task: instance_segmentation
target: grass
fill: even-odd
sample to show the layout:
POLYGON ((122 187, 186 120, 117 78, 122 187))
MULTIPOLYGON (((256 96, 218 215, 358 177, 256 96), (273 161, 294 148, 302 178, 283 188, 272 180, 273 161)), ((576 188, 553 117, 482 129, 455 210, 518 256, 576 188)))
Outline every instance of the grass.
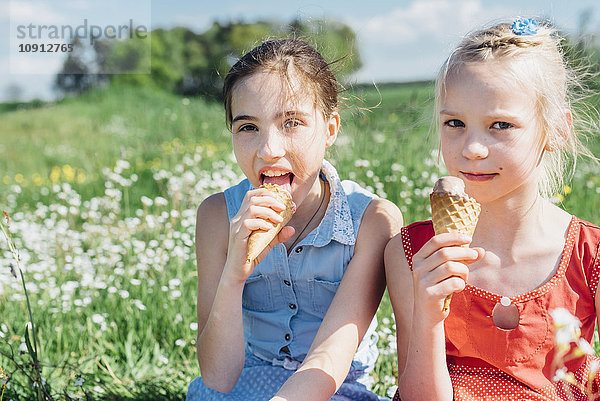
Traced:
MULTIPOLYGON (((229 136, 224 123, 222 105, 141 88, 113 87, 93 91, 58 103, 0 108, 0 207, 12 214, 11 231, 21 254, 38 335, 42 374, 54 393, 80 398, 136 400, 151 399, 183 399, 188 382, 199 373, 195 356, 195 321, 196 277, 193 246, 195 209, 204 197, 238 182, 242 175, 233 160, 229 136), (78 374, 85 380, 81 386, 74 383, 78 374)), ((428 135, 432 110, 432 87, 430 83, 410 84, 355 88, 347 94, 350 100, 342 115, 342 133, 327 157, 335 164, 342 178, 350 178, 400 206, 407 223, 428 217, 428 194, 436 178, 444 173, 436 164, 436 138, 428 135)), ((15 350, 16 359, 25 364, 28 356, 23 350, 27 317, 23 291, 7 267, 11 257, 3 243, 0 250, 0 351, 15 350)), ((592 222, 600 222, 600 181, 595 164, 582 160, 567 192, 559 195, 566 210, 592 222)), ((381 356, 374 371, 375 390, 383 396, 395 382, 395 333, 389 299, 385 297, 378 312, 381 356)), ((10 376, 4 399, 26 399, 34 394, 34 386, 23 375, 12 371, 11 362, 0 354, 0 365, 10 376)), ((588 144, 596 155, 600 150, 600 141, 596 137, 588 144)))

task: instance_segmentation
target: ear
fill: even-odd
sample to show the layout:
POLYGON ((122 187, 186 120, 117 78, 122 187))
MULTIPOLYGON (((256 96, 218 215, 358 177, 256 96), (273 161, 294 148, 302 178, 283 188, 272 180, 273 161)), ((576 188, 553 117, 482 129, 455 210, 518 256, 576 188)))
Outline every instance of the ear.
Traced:
POLYGON ((338 132, 340 127, 341 120, 338 112, 333 112, 330 116, 329 120, 327 122, 327 130, 326 147, 328 148, 333 145, 337 137, 338 132))
POLYGON ((572 114, 570 110, 566 110, 563 119, 563 125, 560 129, 556 131, 556 135, 548 138, 544 149, 550 152, 558 150, 564 147, 571 133, 573 122, 573 118, 572 114))

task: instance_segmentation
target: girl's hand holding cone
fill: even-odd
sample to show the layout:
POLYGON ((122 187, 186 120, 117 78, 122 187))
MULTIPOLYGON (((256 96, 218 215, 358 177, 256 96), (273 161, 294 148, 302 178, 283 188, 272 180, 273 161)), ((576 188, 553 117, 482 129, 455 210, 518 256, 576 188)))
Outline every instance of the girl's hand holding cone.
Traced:
POLYGON ((276 189, 274 185, 265 184, 256 189, 247 192, 238 213, 231 221, 227 261, 225 270, 233 269, 233 273, 237 280, 245 281, 252 272, 254 268, 274 246, 287 240, 294 234, 294 228, 285 226, 296 209, 287 191, 276 189))
MULTIPOLYGON (((447 176, 439 179, 436 183, 430 197, 433 227, 436 235, 444 233, 455 233, 464 234, 472 237, 476 226, 481 208, 479 204, 472 198, 467 195, 464 191, 465 186, 463 181, 457 177, 447 176)), ((451 299, 451 294, 445 298, 442 310, 448 311, 451 299)), ((461 246, 468 246, 467 243, 461 246)))
POLYGON ((432 237, 413 257, 413 276, 415 317, 420 319, 429 317, 433 320, 440 321, 448 315, 448 309, 444 310, 443 305, 447 295, 464 290, 468 277, 469 270, 466 265, 479 260, 483 255, 483 251, 479 248, 468 248, 471 238, 465 235, 456 233, 445 233, 432 237))
POLYGON ((465 265, 480 259, 483 255, 483 250, 475 250, 467 248, 470 242, 476 226, 481 208, 479 204, 464 192, 464 182, 456 177, 443 177, 438 180, 430 197, 432 212, 432 218, 435 236, 413 257, 413 271, 415 275, 415 285, 422 287, 426 294, 439 298, 440 294, 446 294, 441 310, 445 315, 448 311, 452 293, 460 291, 465 287, 468 275, 468 269, 465 265), (468 249, 460 250, 453 247, 462 247, 468 249))

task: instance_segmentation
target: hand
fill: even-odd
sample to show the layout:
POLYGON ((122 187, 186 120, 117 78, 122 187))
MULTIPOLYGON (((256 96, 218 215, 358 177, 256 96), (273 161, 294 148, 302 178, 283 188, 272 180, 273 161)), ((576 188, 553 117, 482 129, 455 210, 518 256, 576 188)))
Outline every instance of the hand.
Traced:
POLYGON ((294 227, 285 226, 273 240, 251 264, 247 260, 247 254, 248 238, 254 230, 270 230, 274 224, 282 223, 283 219, 278 213, 285 211, 285 204, 271 191, 264 188, 259 188, 247 192, 236 216, 231 219, 227 260, 223 274, 227 274, 232 280, 244 282, 252 272, 255 266, 262 261, 267 254, 275 245, 285 242, 294 235, 294 227))
POLYGON ((470 248, 462 246, 471 243, 471 238, 462 234, 452 233, 445 233, 432 237, 413 257, 414 310, 420 318, 428 318, 436 322, 444 320, 449 312, 443 312, 442 309, 445 297, 453 293, 462 291, 466 285, 469 271, 467 265, 476 262, 484 256, 485 252, 482 248, 470 248))

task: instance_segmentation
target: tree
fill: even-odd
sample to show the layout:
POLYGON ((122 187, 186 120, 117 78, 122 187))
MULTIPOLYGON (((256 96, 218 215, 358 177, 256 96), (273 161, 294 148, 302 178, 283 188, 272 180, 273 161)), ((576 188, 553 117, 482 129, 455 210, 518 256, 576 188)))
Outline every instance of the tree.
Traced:
POLYGON ((240 56, 264 40, 273 38, 298 37, 305 39, 319 50, 327 60, 334 61, 333 69, 341 79, 360 68, 361 64, 355 35, 351 28, 340 22, 324 20, 295 20, 288 24, 283 24, 277 21, 258 21, 253 23, 231 22, 224 24, 215 21, 204 33, 196 33, 186 28, 178 27, 169 30, 157 29, 151 32, 149 46, 142 46, 134 39, 119 41, 97 41, 93 47, 85 46, 76 39, 73 52, 69 54, 56 81, 56 86, 64 92, 77 93, 107 81, 159 87, 175 93, 187 95, 200 95, 212 98, 220 98, 223 78, 227 72, 240 56), (140 74, 140 68, 150 65, 150 74, 140 74), (118 72, 108 76, 107 72, 118 72))
POLYGON ((5 92, 7 100, 13 102, 18 102, 22 100, 23 93, 23 89, 22 87, 15 83, 10 83, 10 84, 6 86, 5 92))
POLYGON ((102 66, 99 62, 106 56, 103 51, 107 53, 109 49, 105 49, 101 47, 95 47, 87 45, 76 36, 72 43, 73 49, 68 55, 61 70, 55 78, 55 87, 63 93, 78 94, 90 88, 98 86, 109 81, 103 73, 102 66))

